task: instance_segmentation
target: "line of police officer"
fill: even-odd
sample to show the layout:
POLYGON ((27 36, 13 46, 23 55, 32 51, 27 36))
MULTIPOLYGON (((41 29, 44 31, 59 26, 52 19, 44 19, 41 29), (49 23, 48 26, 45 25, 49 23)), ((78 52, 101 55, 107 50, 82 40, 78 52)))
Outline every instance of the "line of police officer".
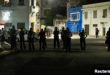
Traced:
MULTIPOLYGON (((61 33, 61 37, 63 45, 63 49, 67 51, 65 52, 70 52, 71 50, 71 38, 72 34, 67 27, 65 30, 63 26, 61 33)), ((45 51, 46 47, 47 49, 46 36, 46 28, 45 30, 41 29, 41 30, 38 35, 39 35, 39 50, 42 51, 42 50, 45 51)), ((34 33, 32 28, 31 27, 28 33, 28 46, 29 44, 28 48, 30 51, 34 51, 35 50, 34 43, 34 33)), ((14 26, 13 26, 10 32, 11 40, 11 49, 17 49, 16 44, 16 31, 14 26)), ((59 33, 60 35, 60 33, 57 27, 56 26, 53 33, 54 37, 54 44, 53 48, 60 48, 59 33)), ((86 48, 86 42, 85 37, 86 39, 85 35, 86 35, 83 29, 82 32, 79 33, 80 38, 80 42, 81 50, 85 50, 86 48)), ((25 34, 22 28, 20 32, 19 31, 20 41, 20 48, 21 50, 25 50, 27 48, 25 44, 24 35, 25 34)))

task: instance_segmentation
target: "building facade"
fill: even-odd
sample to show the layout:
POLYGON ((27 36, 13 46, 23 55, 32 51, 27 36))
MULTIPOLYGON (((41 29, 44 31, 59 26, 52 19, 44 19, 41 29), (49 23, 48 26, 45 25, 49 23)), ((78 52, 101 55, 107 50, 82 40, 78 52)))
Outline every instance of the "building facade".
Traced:
POLYGON ((39 0, 1 0, 0 7, 0 25, 1 29, 2 27, 6 29, 7 30, 13 26, 14 25, 16 29, 20 29, 22 28, 28 30, 29 30, 30 27, 34 27, 33 28, 35 32, 37 28, 39 29, 40 22, 39 18, 40 14, 39 15, 40 11, 40 4, 39 0))
POLYGON ((108 31, 108 29, 110 26, 110 2, 103 2, 101 3, 97 3, 93 4, 83 5, 83 10, 82 8, 83 14, 83 20, 82 18, 83 22, 83 28, 85 28, 86 32, 90 35, 95 35, 96 28, 100 29, 99 30, 99 35, 101 36, 105 36, 107 31, 108 31))
POLYGON ((65 29, 66 25, 66 18, 60 15, 59 14, 59 18, 58 15, 53 21, 54 27, 56 27, 60 30, 62 30, 62 27, 64 27, 65 29))

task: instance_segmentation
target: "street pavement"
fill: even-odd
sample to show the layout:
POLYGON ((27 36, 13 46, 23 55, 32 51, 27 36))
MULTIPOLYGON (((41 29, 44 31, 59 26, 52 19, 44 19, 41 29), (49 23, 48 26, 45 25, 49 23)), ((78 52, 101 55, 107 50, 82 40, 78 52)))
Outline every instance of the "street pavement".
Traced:
MULTIPOLYGON (((87 38, 86 43, 87 41, 87 47, 86 51, 82 51, 80 50, 80 46, 79 39, 73 39, 72 42, 72 48, 71 52, 65 52, 62 48, 58 49, 59 48, 54 49, 53 46, 53 41, 52 39, 48 39, 47 42, 48 47, 45 52, 40 52, 38 48, 38 41, 35 43, 36 51, 28 51, 28 46, 26 47, 27 49, 26 51, 22 51, 16 52, 12 54, 8 55, 4 57, 0 58, 0 75, 94 75, 95 73, 94 74, 95 69, 105 69, 109 70, 110 68, 110 52, 108 52, 106 47, 104 43, 105 39, 101 38, 97 39, 93 38, 87 38)), ((18 50, 20 50, 19 48, 18 50)))

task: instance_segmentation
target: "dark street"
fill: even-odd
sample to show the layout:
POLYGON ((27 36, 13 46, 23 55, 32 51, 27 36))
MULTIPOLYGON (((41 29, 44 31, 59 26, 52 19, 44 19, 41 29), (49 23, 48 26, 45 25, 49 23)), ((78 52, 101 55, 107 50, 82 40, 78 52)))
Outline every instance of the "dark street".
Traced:
POLYGON ((67 53, 61 49, 53 49, 52 42, 52 40, 48 40, 47 44, 49 45, 45 52, 39 52, 38 50, 34 52, 24 51, 16 52, 14 53, 1 58, 0 61, 0 75, 45 75, 43 74, 50 75, 80 75, 84 74, 89 75, 93 75, 95 69, 105 69, 110 68, 110 54, 105 47, 103 39, 87 39, 87 50, 85 51, 80 51, 79 42, 79 40, 77 39, 73 40, 72 41, 72 51, 67 53))

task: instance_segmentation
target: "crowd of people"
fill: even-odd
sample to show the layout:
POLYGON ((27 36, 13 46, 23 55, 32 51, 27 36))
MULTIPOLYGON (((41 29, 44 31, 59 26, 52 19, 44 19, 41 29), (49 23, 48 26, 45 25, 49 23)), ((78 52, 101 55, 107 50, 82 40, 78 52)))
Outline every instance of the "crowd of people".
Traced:
MULTIPOLYGON (((26 48, 31 51, 35 51, 35 42, 37 42, 33 39, 35 39, 35 31, 34 33, 33 28, 29 28, 31 29, 28 31, 23 31, 25 30, 21 28, 19 32, 17 32, 14 26, 7 32, 2 29, 0 32, 1 45, 4 41, 8 41, 6 42, 10 43, 11 47, 11 50, 17 50, 17 46, 18 48, 17 43, 21 44, 19 46, 20 50, 26 50, 26 48), (25 41, 27 40, 28 46, 25 41), (19 42, 16 41, 18 40, 19 42), (26 37, 28 38, 25 38, 26 37)), ((55 26, 53 33, 54 37, 53 42, 53 46, 54 50, 56 48, 63 48, 66 52, 70 52, 71 50, 71 38, 72 34, 69 29, 70 28, 64 28, 63 26, 61 31, 58 31, 60 30, 56 27, 55 26), (59 37, 59 36, 61 33, 61 43, 59 37), (62 47, 61 45, 62 42, 62 47)), ((47 49, 46 36, 46 27, 45 29, 41 29, 39 33, 38 32, 39 42, 39 51, 45 51, 46 47, 47 49)), ((80 32, 79 31, 80 41, 81 50, 86 50, 86 37, 87 37, 85 32, 84 29, 80 32)))

